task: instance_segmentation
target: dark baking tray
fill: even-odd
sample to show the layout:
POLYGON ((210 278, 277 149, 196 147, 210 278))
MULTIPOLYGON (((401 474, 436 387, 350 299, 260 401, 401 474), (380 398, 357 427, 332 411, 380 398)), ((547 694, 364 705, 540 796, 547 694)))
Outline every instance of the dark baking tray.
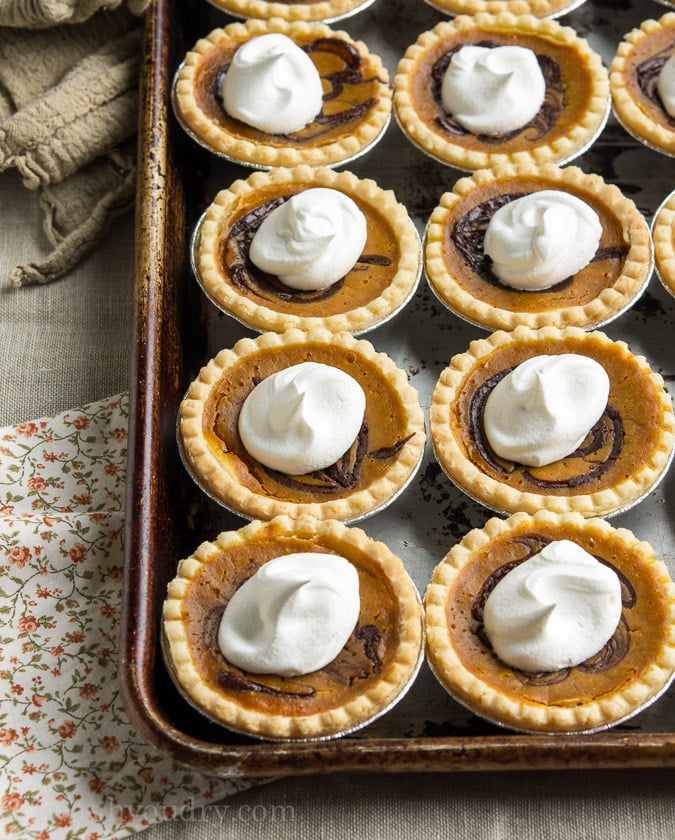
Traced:
MULTIPOLYGON (((144 22, 137 216, 135 338, 131 393, 123 613, 121 619, 120 678, 125 707, 138 732, 161 752, 203 772, 221 776, 262 777, 344 771, 405 772, 550 768, 675 766, 675 698, 672 691, 631 724, 590 736, 539 736, 512 734, 480 722, 450 701, 425 668, 399 708, 356 736, 330 742, 269 744, 237 736, 207 721, 179 698, 160 658, 159 632, 161 604, 179 558, 220 530, 239 527, 244 521, 222 511, 198 491, 180 464, 175 441, 176 411, 188 383, 214 352, 247 332, 227 317, 219 314, 198 289, 189 267, 189 237, 195 222, 216 191, 250 171, 218 162, 183 134, 171 114, 170 90, 173 73, 187 48, 210 29, 232 21, 202 0, 154 0, 144 22)), ((470 527, 481 526, 490 515, 451 487, 429 455, 414 488, 400 501, 393 515, 403 531, 392 547, 417 565, 417 584, 422 589, 433 565, 470 527)), ((396 353, 422 394, 451 357, 481 333, 442 309, 422 283, 408 319, 401 316, 368 337, 396 353), (422 352, 420 335, 428 340, 422 352)), ((381 145, 350 169, 361 177, 375 177, 382 186, 394 188, 421 230, 442 192, 461 174, 428 160, 406 142, 393 123, 381 145)), ((604 134, 578 164, 620 184, 649 218, 675 180, 675 163, 636 144, 611 119, 604 134)), ((387 57, 390 74, 407 44, 444 17, 420 0, 378 0, 368 11, 336 26, 364 39, 379 54, 392 47, 387 57)), ((673 302, 654 279, 638 304, 605 331, 643 351, 671 386, 673 379, 673 302)), ((588 3, 563 21, 578 29, 607 54, 641 17, 659 16, 665 9, 652 2, 588 3)), ((672 476, 649 499, 617 521, 651 541, 672 570, 674 560, 672 476)), ((390 523, 385 512, 361 523, 374 537, 388 541, 390 523)))

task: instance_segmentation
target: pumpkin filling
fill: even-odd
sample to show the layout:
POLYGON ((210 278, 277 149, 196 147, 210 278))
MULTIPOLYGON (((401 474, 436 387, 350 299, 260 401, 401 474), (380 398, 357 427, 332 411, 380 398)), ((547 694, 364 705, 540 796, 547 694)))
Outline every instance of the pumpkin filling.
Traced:
POLYGON ((270 348, 240 359, 230 367, 213 387, 205 405, 203 420, 204 437, 216 458, 227 463, 230 470, 241 484, 252 492, 282 500, 306 502, 345 498, 360 489, 367 488, 384 476, 411 438, 404 407, 394 387, 375 365, 347 348, 326 344, 305 343, 296 345, 287 344, 277 348, 270 348), (308 361, 334 366, 348 374, 360 384, 366 395, 366 406, 363 424, 355 442, 340 460, 326 469, 298 476, 291 476, 269 469, 250 456, 243 445, 238 432, 238 421, 241 407, 255 385, 275 372, 308 361))
POLYGON ((462 31, 441 40, 424 54, 416 66, 411 91, 412 100, 417 115, 434 133, 444 135, 455 145, 468 149, 482 149, 487 145, 504 154, 510 154, 530 149, 534 145, 554 142, 555 138, 564 135, 581 121, 588 108, 593 95, 593 73, 579 62, 578 53, 573 47, 552 42, 542 37, 504 32, 462 31), (492 136, 474 135, 460 127, 443 108, 440 95, 441 81, 454 52, 466 45, 489 47, 514 45, 530 49, 535 53, 546 83, 546 92, 543 105, 533 120, 521 129, 505 134, 492 136))
POLYGON ((247 200, 242 200, 223 226, 217 241, 217 267, 222 281, 257 304, 283 314, 298 314, 299 309, 303 317, 325 317, 346 312, 368 304, 377 298, 387 289, 396 273, 401 256, 398 237, 386 219, 357 196, 352 198, 366 217, 368 236, 363 252, 354 266, 343 278, 327 288, 315 291, 307 291, 290 288, 275 277, 258 269, 250 259, 250 245, 254 235, 270 212, 296 194, 313 186, 308 184, 278 184, 257 191, 247 200))
POLYGON ((604 289, 612 286, 621 275, 630 248, 622 221, 599 200, 582 189, 566 185, 565 190, 581 199, 597 213, 602 226, 601 240, 593 260, 584 268, 573 276, 547 289, 534 291, 513 289, 502 284, 492 271, 490 258, 484 253, 483 246, 487 226, 496 211, 511 201, 540 190, 556 189, 556 185, 541 181, 535 178, 520 177, 512 179, 499 179, 472 189, 454 205, 443 243, 443 258, 450 276, 472 296, 490 306, 514 312, 545 312, 575 305, 582 306, 597 298, 604 289))
POLYGON ((201 62, 195 75, 195 96, 197 105, 207 118, 234 137, 271 146, 285 147, 322 146, 333 142, 367 122, 378 101, 379 91, 383 82, 353 45, 339 38, 325 37, 316 39, 308 35, 294 37, 297 44, 305 50, 319 71, 323 86, 323 107, 315 119, 301 130, 285 135, 273 135, 259 130, 229 116, 224 109, 219 92, 219 83, 240 43, 224 36, 201 62))
POLYGON ((363 693, 382 678, 383 673, 395 666, 395 654, 400 641, 398 605, 389 584, 366 553, 352 547, 347 558, 357 569, 359 581, 360 609, 358 621, 347 643, 335 659, 323 668, 309 674, 293 677, 248 673, 228 663, 218 648, 216 634, 223 611, 235 591, 265 563, 275 557, 296 552, 333 553, 344 556, 345 546, 325 535, 321 538, 287 535, 268 541, 263 539, 232 547, 201 568, 189 585, 182 607, 181 621, 185 624, 189 648, 196 668, 201 678, 210 689, 249 709, 263 713, 290 716, 305 716, 342 706, 356 695, 363 693))
POLYGON ((551 523, 541 530, 533 531, 528 523, 518 531, 498 536, 476 552, 458 575, 447 600, 446 611, 451 643, 464 666, 495 691, 516 699, 553 706, 575 706, 616 693, 647 670, 662 647, 668 632, 668 609, 656 571, 642 562, 635 550, 629 550, 625 542, 613 535, 596 531, 573 533, 574 542, 617 573, 621 582, 622 598, 622 615, 614 635, 596 655, 576 666, 545 673, 529 673, 515 669, 501 662, 492 651, 483 628, 483 608, 490 591, 503 576, 554 540, 570 538, 564 525, 551 523))
POLYGON ((618 352, 615 346, 568 337, 563 341, 539 339, 514 343, 496 349, 467 375, 458 394, 449 421, 466 457, 488 476, 521 492, 546 493, 567 496, 591 493, 616 486, 641 469, 659 443, 661 408, 659 396, 650 380, 643 376, 635 359, 618 352), (483 407, 491 391, 500 379, 524 360, 539 354, 575 353, 588 356, 600 363, 609 376, 610 388, 607 409, 576 451, 561 460, 539 467, 525 466, 499 458, 491 451, 482 424, 483 407))

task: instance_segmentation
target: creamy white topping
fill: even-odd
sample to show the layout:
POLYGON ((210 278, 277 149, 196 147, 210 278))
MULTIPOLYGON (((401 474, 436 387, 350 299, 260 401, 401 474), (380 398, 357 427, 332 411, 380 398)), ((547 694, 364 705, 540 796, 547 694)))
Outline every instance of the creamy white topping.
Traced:
POLYGON ((659 96, 666 111, 671 117, 675 117, 675 55, 672 55, 665 63, 660 72, 657 83, 657 88, 659 96))
POLYGON ((338 190, 327 188, 311 188, 296 194, 275 209, 265 218, 252 239, 250 253, 251 261, 263 271, 276 275, 282 283, 294 289, 317 290, 326 288, 344 277, 354 265, 361 254, 367 238, 367 223, 364 215, 353 200, 338 190))
POLYGON ((555 190, 542 190, 516 199, 499 208, 488 223, 484 241, 484 251, 492 259, 492 271, 506 285, 519 289, 543 289, 548 288, 572 276, 585 267, 595 255, 602 233, 602 227, 597 213, 581 199, 567 192, 555 190))
POLYGON ((496 654, 504 663, 529 672, 546 672, 577 665, 598 653, 613 635, 621 616, 621 585, 616 573, 572 541, 562 540, 550 543, 539 553, 518 565, 503 577, 488 596, 484 609, 485 631, 496 654))
POLYGON ((246 671, 259 674, 273 673, 282 676, 295 676, 310 673, 327 665, 338 655, 348 640, 358 620, 360 606, 358 573, 351 563, 337 555, 313 553, 296 553, 275 558, 262 565, 256 573, 238 588, 226 606, 219 626, 217 640, 220 651, 230 663, 246 671))
POLYGON ((333 366, 311 362, 305 362, 282 370, 266 378, 257 385, 245 400, 241 410, 238 425, 240 437, 246 449, 254 458, 270 468, 292 475, 299 475, 326 468, 336 462, 349 448, 357 437, 363 421, 365 406, 365 395, 360 385, 348 374, 333 366))
POLYGON ((603 367, 593 359, 582 355, 569 353, 558 355, 539 355, 524 361, 497 383, 486 401, 483 420, 485 433, 491 447, 498 456, 528 466, 541 466, 562 459, 576 450, 606 409, 609 392, 609 378, 603 367))
POLYGON ((307 54, 286 35, 279 33, 270 33, 250 39, 238 48, 227 71, 222 79, 220 91, 225 109, 228 114, 262 131, 273 134, 286 134, 298 131, 310 123, 321 110, 323 99, 323 89, 319 72, 307 54))
POLYGON ((468 45, 462 47, 453 55, 442 81, 441 97, 444 108, 463 128, 474 134, 497 135, 520 129, 532 120, 539 111, 544 100, 546 87, 545 79, 533 50, 517 46, 502 46, 493 48, 468 45))

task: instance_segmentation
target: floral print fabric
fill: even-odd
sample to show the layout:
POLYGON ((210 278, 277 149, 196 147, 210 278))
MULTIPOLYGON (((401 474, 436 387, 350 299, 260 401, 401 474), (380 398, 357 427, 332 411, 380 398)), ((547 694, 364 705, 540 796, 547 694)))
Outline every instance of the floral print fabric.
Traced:
POLYGON ((205 778, 168 760, 142 741, 129 722, 119 696, 117 681, 117 643, 123 566, 122 547, 128 406, 125 394, 50 418, 0 429, 0 769, 0 834, 45 840, 75 838, 90 840, 123 836, 243 788, 245 783, 205 778))

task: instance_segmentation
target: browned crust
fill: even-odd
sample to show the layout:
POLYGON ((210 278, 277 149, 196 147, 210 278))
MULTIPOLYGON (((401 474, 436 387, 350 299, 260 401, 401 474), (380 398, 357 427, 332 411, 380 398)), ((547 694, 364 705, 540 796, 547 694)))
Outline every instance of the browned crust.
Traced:
POLYGON ((296 518, 281 516, 268 523, 255 521, 236 531, 223 532, 212 542, 204 542, 188 557, 180 562, 176 577, 169 583, 168 594, 163 607, 163 628, 167 661, 175 679, 192 703, 215 720, 237 731, 275 740, 324 738, 337 736, 365 725, 396 702, 417 673, 423 645, 423 625, 421 604, 416 589, 403 564, 383 543, 374 541, 358 528, 349 528, 335 520, 319 520, 303 516, 296 518), (342 706, 306 716, 274 715, 251 710, 241 703, 235 694, 214 688, 202 679, 194 660, 182 614, 182 607, 187 590, 204 565, 214 561, 231 547, 290 535, 329 537, 331 547, 337 546, 348 561, 354 552, 366 553, 380 573, 388 582, 397 602, 399 618, 399 640, 393 663, 380 680, 342 706))
POLYGON ((452 191, 445 193, 432 213, 426 231, 424 249, 425 271, 430 286, 441 301, 453 311, 473 323, 491 330, 511 330, 520 324, 535 329, 545 326, 594 328, 609 321, 627 309, 642 292, 651 275, 653 266, 652 242, 646 221, 633 202, 622 194, 616 186, 608 184, 598 175, 588 174, 573 166, 562 168, 550 163, 539 167, 529 162, 516 165, 505 164, 490 170, 481 170, 457 182, 452 191), (488 183, 514 177, 536 177, 550 182, 550 189, 562 189, 576 185, 599 201, 618 218, 624 220, 624 233, 630 247, 621 274, 611 287, 606 287, 598 296, 584 304, 538 312, 519 312, 488 305, 470 293, 449 272, 443 256, 443 249, 454 207, 462 197, 488 183))
POLYGON ((615 529, 602 519, 584 519, 581 515, 572 513, 561 514, 540 511, 532 516, 520 512, 506 520, 491 518, 482 529, 473 529, 452 549, 434 570, 425 594, 425 611, 427 656, 433 671, 443 686, 454 696, 473 711, 495 722, 520 730, 542 732, 577 732, 590 731, 612 725, 633 714, 661 693, 672 677, 675 666, 675 587, 663 562, 655 558, 653 550, 648 543, 639 541, 628 529, 615 529), (656 651, 651 666, 617 689, 604 692, 602 698, 589 697, 588 702, 573 706, 549 705, 501 693, 487 684, 464 664, 452 644, 448 624, 447 604, 455 582, 462 569, 472 562, 475 553, 497 537, 522 528, 524 522, 534 530, 548 523, 562 523, 569 528, 572 540, 575 532, 611 534, 615 540, 622 541, 639 563, 653 568, 660 583, 660 596, 666 600, 669 630, 663 642, 656 651))

